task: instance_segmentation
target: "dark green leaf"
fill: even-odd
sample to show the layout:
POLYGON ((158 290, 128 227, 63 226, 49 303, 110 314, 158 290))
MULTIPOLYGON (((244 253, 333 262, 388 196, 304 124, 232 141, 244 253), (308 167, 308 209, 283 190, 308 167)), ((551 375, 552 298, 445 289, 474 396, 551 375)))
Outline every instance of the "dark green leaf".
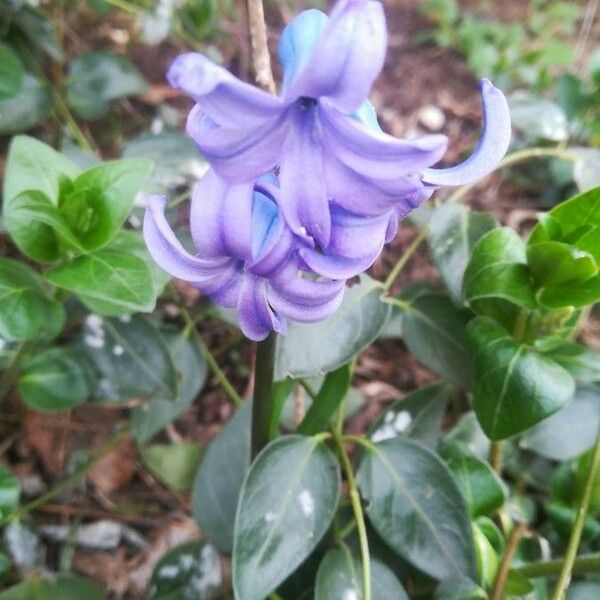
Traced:
POLYGON ((69 80, 67 86, 67 99, 79 116, 88 119, 97 119, 105 116, 108 111, 110 101, 131 96, 142 94, 146 91, 147 85, 144 79, 135 66, 122 56, 104 51, 91 51, 80 54, 74 58, 69 67, 69 80))
POLYGON ((472 534, 465 502, 452 476, 442 461, 429 449, 405 437, 398 437, 369 446, 363 455, 357 475, 359 488, 367 506, 366 512, 372 524, 384 540, 402 557, 427 574, 438 579, 444 579, 457 574, 475 575, 475 558, 472 534))
POLYGON ((0 463, 0 518, 5 519, 18 505, 20 497, 20 483, 17 477, 15 477, 7 467, 0 463))
POLYGON ((333 371, 349 361, 366 347, 377 337, 389 314, 390 306, 379 301, 383 290, 380 283, 362 274, 361 281, 347 290, 344 300, 339 310, 327 320, 312 324, 290 323, 287 336, 280 337, 277 350, 275 377, 278 381, 287 377, 300 378, 333 371))
POLYGON ((115 402, 128 400, 136 397, 169 399, 176 399, 178 390, 178 377, 173 360, 164 339, 153 325, 141 315, 105 320, 97 315, 90 315, 86 320, 82 338, 77 348, 85 354, 98 373, 99 379, 95 395, 100 400, 115 402))
POLYGON ((4 204, 4 214, 6 214, 8 201, 25 191, 35 190, 44 194, 55 204, 57 204, 62 181, 79 176, 80 170, 76 165, 47 145, 35 138, 23 135, 13 137, 8 153, 3 190, 4 204))
POLYGON ((24 71, 23 66, 18 56, 7 46, 0 45, 0 100, 4 100, 16 96, 21 89, 23 83, 24 71))
MULTIPOLYGON (((321 562, 317 574, 314 599, 319 600, 347 599, 363 600, 362 566, 359 558, 353 555, 345 544, 340 547, 329 550, 321 562)), ((408 596, 393 572, 385 564, 371 558, 371 580, 372 592, 371 596, 373 600, 408 600, 408 596)))
POLYGON ((91 395, 86 372, 73 351, 66 348, 57 348, 49 349, 29 357, 23 366, 18 382, 20 395, 25 403, 30 407, 38 410, 51 411, 67 410, 83 403, 91 395))
POLYGON ((491 444, 489 439, 484 433, 474 412, 470 411, 461 416, 457 423, 446 435, 443 442, 445 446, 449 444, 458 446, 465 452, 471 453, 483 460, 487 460, 489 456, 491 444))
POLYGON ((475 244, 483 235, 497 226, 496 221, 487 213, 472 212, 464 205, 452 203, 445 203, 435 210, 429 223, 429 245, 433 261, 440 272, 452 299, 458 306, 462 305, 463 294, 462 289, 463 276, 472 250, 475 244))
POLYGON ((369 437, 374 443, 401 435, 405 435, 430 447, 435 448, 441 434, 441 427, 446 408, 453 392, 452 386, 443 382, 438 382, 411 392, 388 408, 375 422, 369 430, 369 437))
POLYGON ((193 598, 204 600, 215 600, 221 597, 221 592, 224 582, 224 577, 218 553, 213 546, 199 541, 193 541, 181 545, 167 552, 157 564, 151 579, 149 596, 150 600, 189 600, 193 598))
POLYGON ((312 552, 329 527, 334 516, 340 491, 340 477, 336 459, 321 439, 294 435, 280 438, 270 443, 261 453, 252 465, 242 488, 236 517, 233 556, 233 585, 238 600, 262 600, 291 574, 312 552))
POLYGON ((297 432, 304 435, 314 435, 324 430, 328 425, 330 420, 345 397, 349 389, 351 376, 349 365, 345 365, 334 371, 328 374, 315 400, 312 404, 300 426, 298 427, 297 432))
POLYGON ((60 574, 55 579, 36 577, 12 587, 0 593, 0 600, 83 600, 104 600, 106 596, 100 587, 90 580, 70 574, 60 574))
POLYGON ((191 405, 204 385, 207 374, 207 366, 196 341, 189 331, 184 331, 180 334, 167 333, 164 337, 174 363, 179 381, 179 392, 176 400, 174 401, 168 397, 162 398, 156 396, 144 404, 133 409, 131 415, 131 424, 132 432, 138 443, 145 443, 168 424, 176 419, 185 409, 191 405))
POLYGON ((40 278, 32 269, 12 259, 0 258, 0 338, 9 341, 22 341, 32 339, 38 336, 53 338, 62 330, 66 317, 62 305, 46 295, 40 278))
POLYGON ((136 195, 149 176, 153 164, 147 159, 122 159, 124 160, 103 163, 89 169, 74 180, 72 189, 68 193, 61 195, 59 209, 82 244, 89 252, 105 246, 115 238, 133 207, 136 195))
POLYGON ((533 586, 530 580, 518 571, 511 569, 508 574, 505 586, 505 593, 510 596, 515 596, 520 597, 525 596, 533 591, 533 586))
POLYGON ((404 314, 402 319, 403 339, 408 348, 417 360, 446 379, 467 390, 471 383, 471 363, 466 340, 466 326, 472 316, 468 311, 456 307, 447 296, 440 294, 423 294, 414 299, 404 314))
POLYGON ((467 331, 474 354, 475 375, 474 396, 474 408, 483 429, 491 439, 503 439, 524 431, 555 413, 574 395, 574 382, 570 374, 556 363, 517 342, 497 323, 486 317, 478 317, 469 324, 467 331))
POLYGON ((50 116, 53 106, 51 93, 45 83, 29 73, 25 73, 20 90, 16 95, 0 101, 0 134, 12 134, 33 128, 50 116))
POLYGON ((146 263, 136 256, 107 250, 103 250, 93 254, 81 256, 68 263, 49 269, 45 274, 46 280, 56 286, 77 294, 85 305, 92 310, 104 316, 114 316, 136 312, 150 312, 155 306, 154 284, 150 270, 146 263))
POLYGON ((177 491, 186 492, 190 490, 205 447, 200 442, 183 442, 175 444, 156 444, 140 447, 140 453, 147 467, 151 473, 161 480, 169 487, 177 491))
POLYGON ((202 531, 220 551, 228 554, 232 552, 235 515, 241 488, 250 463, 250 433, 251 403, 247 400, 207 448, 196 477, 193 489, 193 514, 202 531))
POLYGON ((435 600, 487 600, 488 596, 486 592, 473 581, 466 577, 455 577, 445 581, 440 584, 435 593, 435 600))

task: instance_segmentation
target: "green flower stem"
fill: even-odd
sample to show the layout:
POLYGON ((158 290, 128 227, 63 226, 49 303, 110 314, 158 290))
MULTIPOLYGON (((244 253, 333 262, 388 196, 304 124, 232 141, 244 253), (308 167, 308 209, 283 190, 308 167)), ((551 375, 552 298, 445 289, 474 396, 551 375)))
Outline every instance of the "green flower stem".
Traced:
MULTIPOLYGON (((515 152, 508 155, 501 161, 493 172, 506 167, 533 159, 544 158, 557 158, 566 161, 574 162, 578 159, 575 155, 560 147, 549 148, 539 147, 534 147, 515 152)), ((449 196, 447 202, 456 202, 464 197, 468 192, 479 184, 481 180, 462 186, 449 196)))
POLYGON ((503 445, 502 441, 494 441, 491 443, 490 454, 490 463, 494 471, 500 475, 501 475, 503 464, 503 445))
POLYGON ((277 338, 277 334, 273 331, 266 339, 256 344, 256 354, 254 384, 254 392, 252 412, 251 455, 253 460, 268 443, 270 439, 270 426, 273 409, 273 378, 277 338))
POLYGON ((4 371, 0 377, 0 401, 2 401, 12 388, 16 382, 19 374, 22 363, 33 346, 32 342, 23 342, 20 345, 14 355, 10 364, 4 371))
POLYGON ((420 245, 424 240, 428 233, 428 229, 424 228, 418 232, 418 234, 396 263, 383 284, 385 292, 389 292, 391 287, 420 245))
MULTIPOLYGON (((529 578, 548 577, 558 576, 566 559, 561 558, 542 562, 526 564, 514 567, 514 570, 518 571, 523 575, 529 578)), ((571 571, 573 575, 579 575, 591 573, 600 573, 600 553, 577 556, 573 562, 571 571)))
POLYGON ((559 577, 550 600, 562 600, 568 587, 572 575, 573 567, 576 557, 586 518, 592 498, 594 488, 594 484, 600 468, 600 430, 595 444, 584 490, 580 501, 574 526, 572 530, 563 564, 559 574, 559 577))
POLYGON ((49 502, 71 488, 87 475, 92 468, 103 458, 116 448, 128 433, 128 427, 124 426, 111 436, 100 449, 88 462, 77 469, 74 473, 43 495, 26 504, 21 506, 6 517, 0 521, 0 527, 11 521, 15 521, 20 519, 37 508, 49 502))

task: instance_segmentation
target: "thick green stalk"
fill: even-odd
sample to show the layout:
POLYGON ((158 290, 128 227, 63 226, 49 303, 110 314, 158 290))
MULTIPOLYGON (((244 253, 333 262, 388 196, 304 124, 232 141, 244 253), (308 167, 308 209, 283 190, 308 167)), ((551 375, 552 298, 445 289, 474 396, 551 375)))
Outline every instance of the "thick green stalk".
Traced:
POLYGON ((263 341, 256 344, 256 352, 254 390, 252 417, 251 452, 253 459, 268 444, 270 437, 271 416, 273 409, 273 375, 274 371, 277 334, 273 332, 263 341))
MULTIPOLYGON (((563 557, 556 559, 535 563, 531 563, 513 567, 517 571, 529 578, 548 577, 553 577, 559 575, 565 560, 563 557)), ((573 575, 579 575, 591 573, 600 573, 600 553, 583 555, 576 558, 573 563, 571 571, 573 575)))

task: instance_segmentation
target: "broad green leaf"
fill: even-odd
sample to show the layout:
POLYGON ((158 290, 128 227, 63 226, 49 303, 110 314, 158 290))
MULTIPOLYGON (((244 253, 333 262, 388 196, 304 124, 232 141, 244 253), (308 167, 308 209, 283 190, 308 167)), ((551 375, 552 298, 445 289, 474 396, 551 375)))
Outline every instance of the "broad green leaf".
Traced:
POLYGON ((22 64, 19 58, 8 46, 0 45, 0 100, 5 100, 13 97, 17 95, 21 89, 23 83, 24 69, 22 64))
POLYGON ((175 444, 154 444, 141 447, 140 453, 147 467, 151 473, 161 480, 169 487, 177 491, 186 492, 190 490, 205 447, 200 442, 183 442, 175 444))
POLYGON ((574 381, 570 374, 556 363, 515 340, 498 324, 486 317, 478 317, 469 324, 467 331, 473 354, 475 379, 473 396, 475 411, 485 433, 493 440, 503 439, 524 431, 555 413, 574 395, 574 381))
POLYGON ((479 458, 485 460, 489 458, 491 444, 489 438, 485 435, 474 412, 470 411, 461 416, 456 425, 444 436, 443 445, 455 445, 461 448, 465 452, 473 454, 479 458))
POLYGON ((136 195, 150 174, 153 164, 147 159, 126 159, 118 161, 106 162, 87 170, 74 180, 72 188, 68 193, 61 195, 59 208, 74 233, 88 251, 98 250, 115 238, 133 207, 136 195))
POLYGON ((465 333, 467 324, 472 317, 469 311, 457 308, 446 295, 439 294, 424 294, 415 298, 405 312, 402 319, 403 339, 407 347, 419 362, 451 382, 465 389, 469 389, 471 382, 471 363, 465 333))
POLYGON ((298 378, 322 374, 332 371, 347 363, 373 341, 381 330, 390 312, 390 306, 379 301, 383 290, 380 283, 362 274, 360 282, 347 289, 343 303, 336 313, 327 320, 312 324, 290 323, 287 336, 281 336, 278 342, 275 372, 275 379, 279 380, 287 377, 298 378))
POLYGON ((76 165, 47 145, 35 138, 23 135, 19 135, 13 138, 8 152, 3 190, 4 203, 3 207, 5 217, 7 213, 8 201, 25 191, 35 190, 45 194, 56 206, 61 188, 61 181, 79 176, 80 170, 76 165))
POLYGON ((511 229, 505 227, 493 230, 483 236, 477 243, 474 248, 464 276, 464 290, 466 299, 476 312, 486 314, 489 310, 480 302, 487 300, 503 300, 524 308, 536 309, 537 305, 527 263, 525 246, 518 234, 511 229))
POLYGON ((562 408, 552 416, 538 424, 524 434, 519 443, 522 448, 532 451, 551 460, 565 461, 574 458, 587 450, 594 444, 600 424, 600 406, 598 402, 598 388, 583 388, 577 390, 573 401, 562 408))
MULTIPOLYGON (((579 511, 575 508, 556 501, 549 501, 544 504, 544 510, 553 526, 565 542, 569 539, 570 534, 573 528, 579 511)), ((600 522, 594 517, 588 514, 585 520, 582 536, 582 540, 597 538, 600 534, 600 522)))
POLYGON ((173 548, 163 555, 154 570, 150 583, 149 600, 189 600, 196 598, 203 600, 216 600, 222 597, 221 593, 225 580, 219 555, 213 546, 199 541, 192 541, 173 548))
POLYGON ((510 596, 523 597, 531 593, 535 589, 529 579, 517 570, 511 569, 508 574, 505 587, 505 593, 510 596))
POLYGON ((86 372, 75 353, 67 348, 56 347, 43 351, 28 358, 24 364, 18 382, 19 392, 24 402, 31 408, 46 411, 58 411, 70 409, 81 404, 86 401, 90 394, 90 390, 86 372))
POLYGON ((537 285, 541 287, 548 286, 554 286, 569 285, 573 282, 580 282, 585 281, 598 274, 599 269, 593 256, 589 253, 567 244, 551 241, 528 245, 527 250, 528 263, 533 277, 537 285))
POLYGON ((83 600, 103 600, 107 597, 98 585, 90 580, 71 574, 59 574, 55 579, 35 577, 12 587, 0 593, 0 600, 83 600))
POLYGON ((103 319, 97 315, 91 315, 87 317, 81 338, 75 348, 88 358, 99 377, 94 397, 103 401, 118 402, 140 397, 146 398, 176 399, 178 390, 178 377, 171 355, 164 339, 156 328, 145 318, 139 315, 114 319, 103 319))
MULTIPOLYGON (((317 574, 314 599, 319 600, 348 599, 363 600, 363 585, 361 559, 353 554, 345 544, 338 548, 334 548, 328 551, 320 564, 317 574)), ((387 566, 375 559, 371 559, 371 600, 408 600, 408 595, 394 574, 387 566)))
POLYGON ((314 435, 324 430, 327 426, 331 418, 344 399, 349 389, 351 377, 350 369, 350 365, 345 365, 334 371, 328 374, 315 400, 309 409, 304 419, 298 428, 297 432, 304 435, 314 435))
POLYGON ((17 506, 19 502, 21 489, 19 479, 11 473, 11 472, 7 467, 0 463, 0 518, 5 519, 17 506))
POLYGON ((51 338, 57 335, 63 328, 65 321, 65 313, 61 304, 47 296, 37 273, 25 265, 14 260, 0 257, 0 338, 9 341, 23 341, 32 339, 39 336, 51 338))
POLYGON ((391 405, 374 423, 369 430, 369 437, 375 443, 401 435, 405 435, 431 448, 435 448, 441 434, 441 427, 446 408, 454 390, 452 386, 443 382, 439 382, 421 388, 408 394, 400 400, 391 405))
POLYGON ((108 111, 110 101, 131 96, 143 94, 147 88, 146 82, 135 66, 123 56, 103 51, 91 51, 80 54, 73 59, 69 66, 69 79, 67 85, 67 99, 78 115, 86 119, 97 119, 105 116, 108 111))
POLYGON ((208 447, 205 453, 195 480, 193 490, 193 514, 202 531, 221 552, 231 554, 233 547, 234 524, 239 495, 250 463, 250 435, 251 403, 247 400, 208 447))
POLYGON ((132 433, 139 443, 144 443, 150 440, 153 436, 183 413, 193 402, 204 385, 207 375, 207 366, 197 343, 191 333, 187 330, 178 334, 169 332, 163 335, 174 363, 179 381, 179 391, 176 399, 154 397, 147 402, 133 409, 131 415, 131 425, 132 433))
POLYGON ((370 444, 363 454, 357 476, 360 492, 366 503, 366 512, 373 526, 390 547, 403 558, 427 574, 437 579, 445 579, 458 574, 475 576, 475 558, 472 534, 466 505, 457 485, 444 463, 429 449, 405 437, 398 437, 375 444, 370 444))
POLYGON ((543 288, 538 294, 538 299, 540 303, 550 308, 558 308, 571 306, 579 308, 594 304, 600 300, 600 275, 585 281, 575 281, 557 286, 543 288))
POLYGON ((0 101, 0 134, 12 134, 28 130, 41 123, 50 116, 53 106, 52 97, 48 86, 42 81, 29 73, 25 73, 20 90, 16 95, 0 101))
POLYGON ((136 312, 150 312, 155 306, 154 284, 150 270, 144 261, 135 256, 109 250, 103 250, 92 254, 81 256, 68 263, 51 268, 45 274, 46 280, 56 286, 77 294, 85 305, 92 310, 104 316, 114 316, 136 312))
POLYGON ((562 366, 578 381, 584 383, 589 383, 600 382, 600 354, 580 344, 563 340, 559 345, 545 352, 548 357, 562 366))
POLYGON ((455 304, 462 305, 463 296, 462 289, 463 276, 472 250, 475 244, 483 235, 498 226, 496 222, 488 213, 471 212, 466 206, 453 203, 445 203, 435 210, 429 222, 429 234, 428 239, 433 262, 440 272, 451 297, 455 304))
POLYGON ((232 567, 233 586, 238 600, 262 600, 282 583, 312 552, 328 529, 334 517, 340 490, 340 478, 337 460, 321 439, 294 435, 280 438, 270 443, 260 454, 252 465, 242 488, 236 515, 232 567))
POLYGON ((443 581, 437 589, 435 595, 435 600, 488 600, 488 593, 473 581, 467 577, 453 577, 453 578, 443 581))
POLYGON ((473 524, 473 535, 475 546, 477 570, 479 577, 479 581, 489 588, 493 585, 500 562, 500 558, 489 540, 476 524, 473 524))
POLYGON ((447 464, 455 479, 467 503, 471 517, 476 517, 484 515, 491 515, 504 504, 508 497, 508 490, 505 484, 491 468, 488 463, 483 461, 472 455, 458 451, 451 451, 447 460, 447 464))
POLYGON ((58 260, 64 252, 65 247, 80 253, 85 251, 54 203, 43 193, 39 191, 24 191, 5 203, 4 214, 4 221, 6 229, 15 243, 24 254, 37 261, 48 262, 58 260))

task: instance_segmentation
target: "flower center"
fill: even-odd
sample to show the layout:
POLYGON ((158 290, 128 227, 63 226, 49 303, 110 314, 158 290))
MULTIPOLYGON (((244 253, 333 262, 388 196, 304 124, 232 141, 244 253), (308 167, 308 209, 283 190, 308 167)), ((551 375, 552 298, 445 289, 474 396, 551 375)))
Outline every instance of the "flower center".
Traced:
POLYGON ((302 97, 297 100, 298 107, 302 110, 308 110, 312 108, 317 105, 317 99, 312 98, 308 97, 302 97))

